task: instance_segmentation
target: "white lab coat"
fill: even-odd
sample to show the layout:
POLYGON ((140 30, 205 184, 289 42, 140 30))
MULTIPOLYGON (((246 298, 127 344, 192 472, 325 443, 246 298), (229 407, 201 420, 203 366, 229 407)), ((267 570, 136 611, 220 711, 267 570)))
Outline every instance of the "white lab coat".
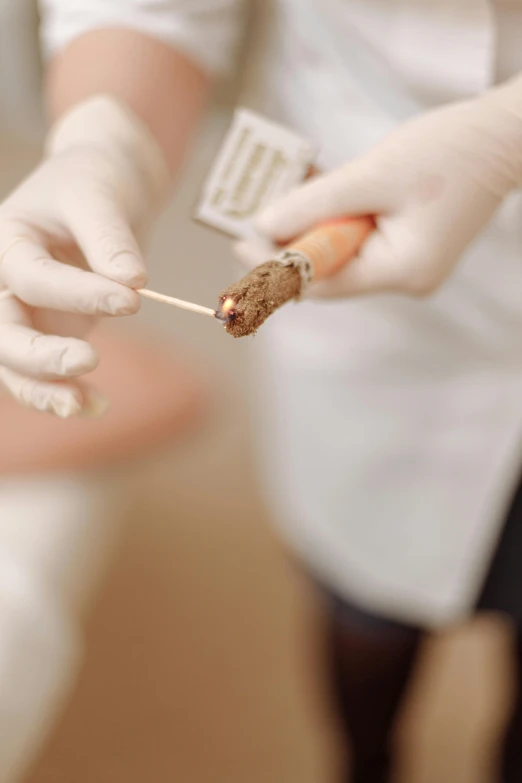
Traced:
MULTIPOLYGON (((500 530, 502 516, 522 461, 522 205, 519 193, 510 197, 487 232, 474 244, 447 285, 428 302, 388 297, 333 303, 306 303, 287 307, 268 322, 252 345, 261 362, 256 387, 261 393, 258 409, 260 466, 274 511, 293 545, 313 571, 330 586, 366 608, 428 627, 458 619, 472 607, 500 530)), ((319 164, 328 169, 362 153, 408 116, 432 105, 477 94, 496 81, 522 69, 522 46, 514 31, 522 29, 522 0, 259 0, 243 101, 311 137, 321 148, 319 164)), ((84 30, 108 21, 146 29, 179 47, 211 69, 222 65, 222 53, 231 46, 241 0, 198 0, 190 4, 177 0, 77 0, 42 0, 50 12, 44 36, 53 50, 84 30)))
MULTIPOLYGON (((409 622, 432 626, 458 619, 472 608, 490 560, 513 484, 522 465, 522 201, 518 192, 507 201, 494 223, 468 253, 447 286, 427 302, 394 296, 328 304, 306 303, 285 309, 263 327, 258 339, 266 368, 256 385, 262 390, 260 438, 263 444, 260 463, 273 508, 290 541, 320 579, 364 608, 409 622)), ((482 0, 321 0, 277 0, 263 5, 266 16, 251 73, 250 102, 302 130, 321 145, 321 167, 331 168, 367 150, 401 120, 432 105, 476 94, 522 67, 522 47, 503 41, 514 22, 522 30, 522 1, 507 9, 482 0)))

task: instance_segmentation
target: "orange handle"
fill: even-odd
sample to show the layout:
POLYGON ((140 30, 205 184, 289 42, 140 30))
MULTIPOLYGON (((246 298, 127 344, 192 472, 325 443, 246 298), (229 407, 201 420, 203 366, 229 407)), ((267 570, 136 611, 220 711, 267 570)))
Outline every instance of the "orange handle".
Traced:
POLYGON ((376 226, 372 217, 358 217, 340 219, 329 221, 316 227, 290 243, 284 250, 301 254, 310 259, 313 269, 313 279, 318 280, 332 275, 353 258, 358 252, 363 243, 376 226))

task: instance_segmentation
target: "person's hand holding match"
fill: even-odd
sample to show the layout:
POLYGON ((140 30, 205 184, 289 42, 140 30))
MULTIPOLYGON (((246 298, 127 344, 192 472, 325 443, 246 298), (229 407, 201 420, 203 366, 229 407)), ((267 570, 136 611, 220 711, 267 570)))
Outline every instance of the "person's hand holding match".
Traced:
MULTIPOLYGON (((449 105, 422 115, 404 124, 368 153, 333 172, 309 181, 261 213, 257 221, 258 230, 275 244, 284 243, 326 221, 349 215, 374 215, 375 221, 370 237, 370 221, 356 218, 349 224, 355 231, 352 252, 344 257, 344 263, 320 266, 307 296, 337 298, 380 293, 399 293, 423 297, 436 290, 447 278, 470 243, 477 237, 507 195, 522 182, 522 81, 519 77, 472 100, 449 105)), ((262 266, 238 284, 224 292, 225 297, 237 298, 235 322, 228 324, 227 330, 236 336, 252 333, 292 290, 292 297, 302 293, 296 270, 275 268, 278 276, 284 276, 285 286, 265 286, 261 293, 265 298, 255 314, 251 301, 250 283, 262 274, 262 266), (294 289, 289 281, 293 274, 294 289)), ((240 242, 235 252, 250 265, 259 261, 259 249, 251 243, 240 242)), ((320 247, 331 228, 319 228, 320 247)), ((305 245, 315 252, 316 243, 313 239, 305 245)), ((332 257, 328 251, 324 256, 329 262, 332 257)))

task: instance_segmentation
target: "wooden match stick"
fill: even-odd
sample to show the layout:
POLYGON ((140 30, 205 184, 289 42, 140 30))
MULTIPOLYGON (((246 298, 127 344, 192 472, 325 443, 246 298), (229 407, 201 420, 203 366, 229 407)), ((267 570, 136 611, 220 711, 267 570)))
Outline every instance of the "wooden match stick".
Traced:
MULTIPOLYGON (((213 317, 217 317, 217 312, 213 309, 165 295, 146 289, 141 289, 137 292, 145 297, 164 303, 184 309, 213 317)), ((0 292, 0 300, 8 298, 13 295, 9 289, 5 289, 0 292)))
POLYGON ((146 289, 139 289, 137 292, 144 297, 177 307, 183 309, 210 316, 215 318, 217 314, 216 310, 193 303, 182 300, 159 293, 146 289))

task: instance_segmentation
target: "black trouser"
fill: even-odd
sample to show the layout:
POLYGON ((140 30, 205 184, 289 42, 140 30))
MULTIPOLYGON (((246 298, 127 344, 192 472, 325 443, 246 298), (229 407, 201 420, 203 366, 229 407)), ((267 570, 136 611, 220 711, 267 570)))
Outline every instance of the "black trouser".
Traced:
POLYGON ((346 744, 350 749, 350 769, 342 780, 351 783, 388 783, 391 777, 393 763, 393 732, 398 711, 415 662, 423 633, 416 629, 371 619, 371 618, 333 598, 330 629, 330 649, 332 660, 334 695, 341 720, 341 728, 346 736, 346 744))
MULTIPOLYGON (((337 599, 331 599, 330 645, 335 693, 351 756, 351 772, 344 778, 351 783, 388 783, 391 775, 395 721, 416 660, 419 647, 425 633, 419 629, 370 616, 337 599)), ((510 618, 516 630, 513 652, 517 675, 515 706, 506 732, 501 760, 501 783, 522 783, 522 480, 520 480, 509 505, 502 533, 475 610, 501 613, 510 618)))
MULTIPOLYGON (((358 612, 334 599, 331 616, 331 649, 335 696, 351 760, 344 779, 348 783, 390 783, 393 770, 393 736, 395 721, 417 657, 418 650, 424 634, 418 629, 391 623, 382 623, 358 612)), ((506 733, 502 758, 501 783, 522 783, 522 626, 516 636, 515 654, 519 680, 514 710, 506 733)))

